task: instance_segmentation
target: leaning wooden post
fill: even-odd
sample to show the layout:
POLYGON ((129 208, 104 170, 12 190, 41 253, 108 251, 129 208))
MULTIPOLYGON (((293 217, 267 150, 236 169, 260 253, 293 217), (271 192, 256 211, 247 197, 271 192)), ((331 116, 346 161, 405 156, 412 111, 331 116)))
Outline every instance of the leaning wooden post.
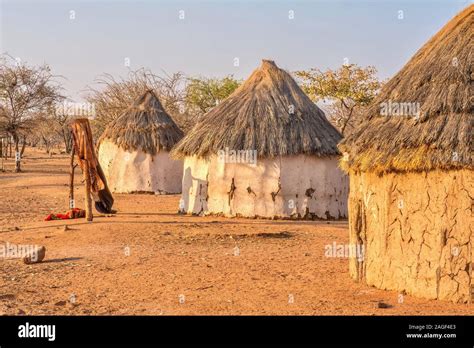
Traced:
POLYGON ((75 148, 73 145, 71 149, 70 166, 70 179, 69 190, 70 188, 69 195, 69 208, 71 209, 75 208, 74 193, 74 181, 75 169, 76 165, 74 164, 75 148))
MULTIPOLYGON (((96 209, 100 212, 108 214, 112 212, 112 206, 114 201, 111 193, 107 186, 106 178, 101 168, 96 155, 92 133, 89 122, 87 118, 74 119, 70 124, 73 139, 74 151, 76 155, 84 176, 85 188, 85 203, 86 217, 87 221, 93 221, 92 208, 92 199, 94 200, 96 209)), ((74 167, 72 163, 74 157, 71 157, 71 173, 74 167)), ((73 183, 71 180, 71 188, 73 183)))
POLYGON ((86 220, 89 221, 93 221, 92 205, 91 192, 91 184, 90 169, 88 160, 87 160, 85 161, 84 162, 84 168, 85 188, 85 200, 86 220))

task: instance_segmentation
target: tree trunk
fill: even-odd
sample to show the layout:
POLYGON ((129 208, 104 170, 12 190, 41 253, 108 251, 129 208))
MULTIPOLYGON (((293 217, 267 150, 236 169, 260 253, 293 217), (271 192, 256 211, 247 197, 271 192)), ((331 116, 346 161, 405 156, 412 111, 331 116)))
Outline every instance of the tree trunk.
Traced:
POLYGON ((1 138, 0 145, 0 153, 1 169, 0 169, 3 173, 4 171, 4 159, 3 154, 4 148, 3 143, 4 145, 4 138, 1 138))
POLYGON ((43 144, 45 145, 45 149, 47 154, 50 154, 50 145, 48 140, 42 135, 43 144))
POLYGON ((351 108, 350 108, 348 117, 346 119, 341 130, 341 133, 344 137, 345 133, 346 128, 350 121, 353 113, 354 107, 353 107, 351 108))
POLYGON ((14 137, 15 149, 15 172, 21 172, 21 155, 19 147, 19 142, 20 140, 18 135, 15 135, 14 137))
POLYGON ((8 138, 5 138, 4 145, 4 151, 3 155, 6 162, 8 155, 8 138))
POLYGON ((26 144, 26 135, 23 136, 23 141, 21 151, 21 156, 22 158, 25 150, 26 144))
POLYGON ((91 190, 91 182, 89 166, 89 165, 87 158, 84 162, 84 166, 85 188, 85 198, 86 220, 88 221, 93 221, 92 207, 91 190))
POLYGON ((69 132, 67 129, 63 129, 63 139, 65 147, 65 149, 67 153, 71 153, 72 149, 72 140, 69 132))

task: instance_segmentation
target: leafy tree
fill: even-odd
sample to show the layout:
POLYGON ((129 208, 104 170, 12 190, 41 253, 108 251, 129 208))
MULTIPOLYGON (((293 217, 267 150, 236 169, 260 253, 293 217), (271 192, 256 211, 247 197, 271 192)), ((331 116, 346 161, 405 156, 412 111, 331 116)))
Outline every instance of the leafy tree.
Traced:
POLYGON ((185 99, 187 108, 188 108, 190 113, 198 117, 204 114, 217 105, 226 98, 240 85, 240 81, 233 78, 233 76, 228 76, 223 78, 190 78, 186 87, 185 99))
POLYGON ((315 102, 328 99, 331 103, 329 109, 333 120, 343 135, 347 135, 347 131, 354 129, 361 120, 363 116, 363 109, 375 98, 383 83, 376 78, 377 70, 372 65, 364 68, 354 64, 342 65, 337 71, 329 69, 324 72, 314 68, 306 71, 296 71, 296 76, 301 79, 302 84, 302 88, 309 97, 315 102))

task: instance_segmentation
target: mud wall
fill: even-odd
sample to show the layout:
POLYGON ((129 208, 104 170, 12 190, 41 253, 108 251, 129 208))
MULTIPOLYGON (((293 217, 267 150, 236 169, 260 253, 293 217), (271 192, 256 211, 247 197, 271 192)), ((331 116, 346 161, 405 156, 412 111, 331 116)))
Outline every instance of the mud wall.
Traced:
POLYGON ((474 224, 473 213, 474 179, 473 170, 445 171, 433 171, 426 173, 391 174, 380 176, 365 173, 350 175, 349 215, 350 235, 350 244, 364 244, 365 256, 362 261, 355 258, 350 259, 350 273, 353 278, 379 288, 402 291, 424 298, 449 300, 456 302, 469 302, 472 280, 472 265, 474 261, 472 250, 474 224))
POLYGON ((208 175, 210 162, 211 161, 194 156, 190 157, 185 157, 182 181, 182 195, 180 203, 179 211, 190 214, 205 214, 208 210, 208 175))
POLYGON ((183 169, 183 162, 170 159, 168 152, 163 151, 153 156, 140 151, 129 152, 106 140, 101 143, 99 150, 99 161, 107 179, 109 187, 113 192, 120 193, 145 192, 151 192, 159 194, 181 193, 181 184, 183 169))
POLYGON ((347 217, 348 177, 337 167, 337 159, 323 159, 315 157, 301 155, 297 156, 258 160, 255 165, 238 163, 225 163, 214 157, 207 160, 191 157, 185 158, 183 180, 183 211, 188 213, 221 214, 228 216, 279 218, 336 219, 347 217))

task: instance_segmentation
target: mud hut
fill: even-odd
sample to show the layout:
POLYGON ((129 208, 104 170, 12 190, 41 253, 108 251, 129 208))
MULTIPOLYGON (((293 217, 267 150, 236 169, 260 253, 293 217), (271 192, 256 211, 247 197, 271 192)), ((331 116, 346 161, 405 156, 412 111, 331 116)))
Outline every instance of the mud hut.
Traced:
POLYGON ((349 218, 351 243, 364 246, 365 258, 350 258, 350 274, 355 279, 382 289, 396 290, 424 298, 449 300, 456 302, 470 302, 473 288, 472 266, 474 261, 472 247, 474 240, 473 200, 474 194, 473 155, 473 85, 474 77, 473 62, 474 6, 470 6, 454 18, 423 46, 385 86, 368 110, 366 122, 352 135, 342 141, 339 147, 344 154, 341 164, 350 175, 349 218))
POLYGON ((206 114, 202 119, 173 150, 172 155, 184 159, 184 167, 181 212, 195 214, 216 214, 247 217, 327 219, 346 217, 347 205, 348 178, 338 167, 339 152, 336 146, 342 135, 327 121, 323 112, 308 98, 289 74, 276 66, 273 61, 264 60, 260 68, 256 69, 246 81, 225 100, 206 114))
POLYGON ((164 110, 156 95, 152 91, 148 91, 143 95, 138 100, 120 116, 108 125, 99 141, 98 157, 111 190, 118 193, 142 193, 169 194, 181 192, 181 182, 183 161, 170 159, 169 153, 172 147, 183 137, 183 133, 168 114, 164 110))

